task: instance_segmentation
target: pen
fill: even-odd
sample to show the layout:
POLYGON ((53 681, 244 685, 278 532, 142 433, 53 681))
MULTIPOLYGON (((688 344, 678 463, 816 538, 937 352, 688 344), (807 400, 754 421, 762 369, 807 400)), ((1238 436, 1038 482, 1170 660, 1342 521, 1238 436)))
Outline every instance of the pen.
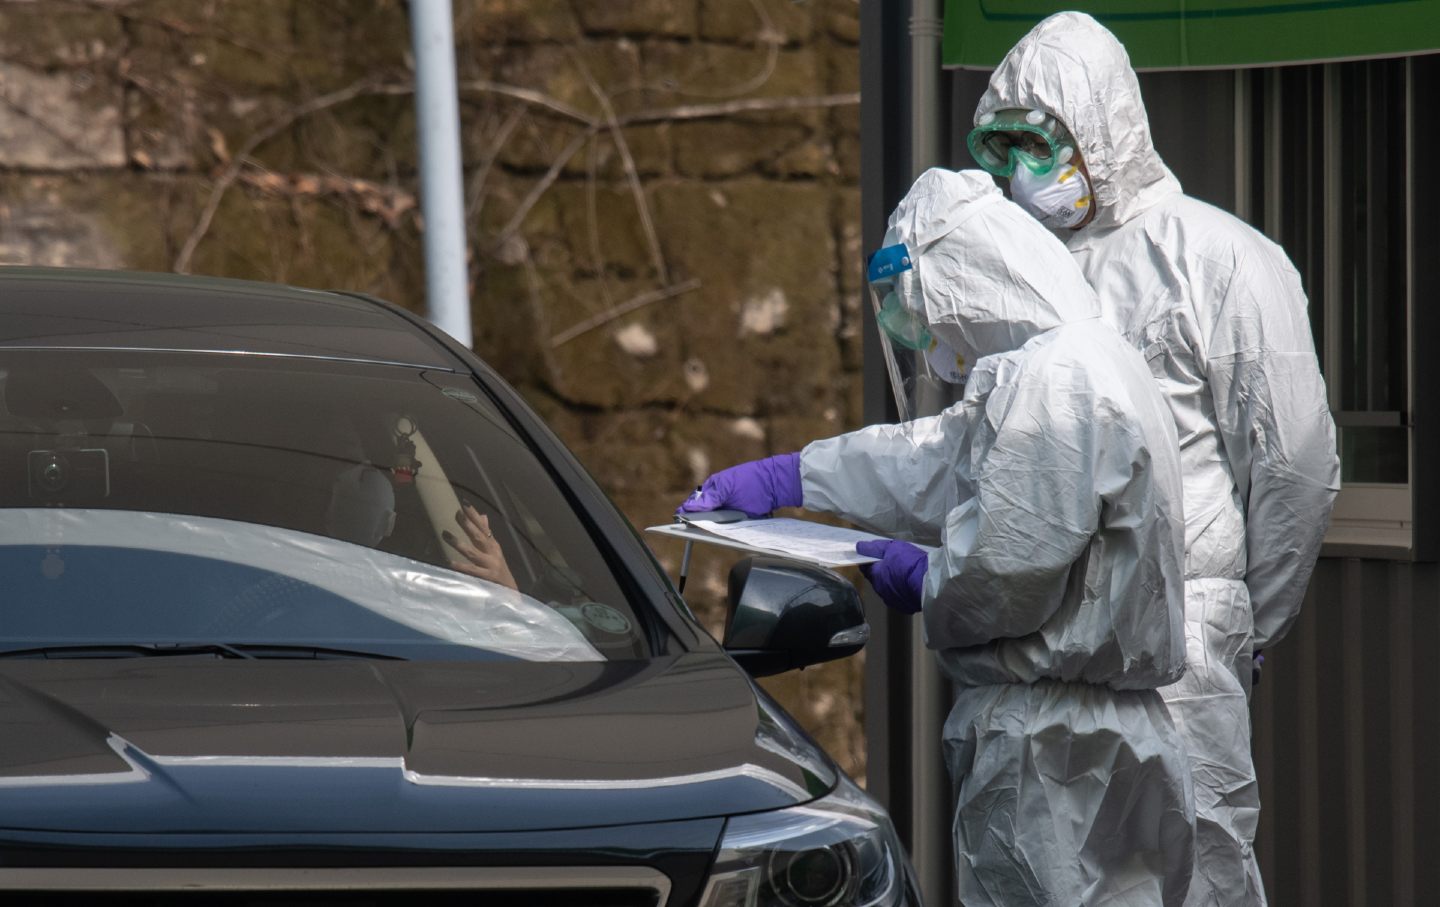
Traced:
POLYGON ((677 590, 682 596, 686 583, 693 545, 693 541, 687 540, 683 551, 677 590))
MULTIPOLYGON (((689 568, 693 546, 693 542, 687 539, 682 556, 682 561, 679 572, 677 592, 683 595, 689 568)), ((701 487, 697 486, 694 493, 692 494, 691 499, 698 497, 702 491, 701 487)))

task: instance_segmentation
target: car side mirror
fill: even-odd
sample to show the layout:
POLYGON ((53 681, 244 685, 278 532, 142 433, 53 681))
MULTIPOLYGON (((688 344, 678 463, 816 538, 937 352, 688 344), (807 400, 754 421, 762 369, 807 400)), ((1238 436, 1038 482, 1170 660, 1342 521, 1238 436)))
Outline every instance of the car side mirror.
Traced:
POLYGON ((871 634, 858 593, 852 584, 831 570, 758 555, 741 560, 729 571, 728 608, 724 639, 724 649, 753 676, 765 676, 849 656, 863 649, 871 634))

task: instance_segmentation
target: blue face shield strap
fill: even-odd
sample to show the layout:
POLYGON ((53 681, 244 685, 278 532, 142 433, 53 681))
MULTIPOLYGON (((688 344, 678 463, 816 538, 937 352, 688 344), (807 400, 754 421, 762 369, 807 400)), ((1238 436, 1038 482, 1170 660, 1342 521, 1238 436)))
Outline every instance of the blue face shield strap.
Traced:
POLYGON ((903 244, 896 244, 881 248, 871 256, 867 271, 867 280, 872 283, 888 278, 892 281, 897 278, 899 273, 909 270, 913 267, 908 248, 903 244))
POLYGON ((899 276, 914 267, 907 247, 903 244, 895 244, 881 249, 872 255, 866 272, 878 325, 893 342, 908 349, 924 350, 933 345, 933 338, 920 317, 903 304, 896 289, 899 276))

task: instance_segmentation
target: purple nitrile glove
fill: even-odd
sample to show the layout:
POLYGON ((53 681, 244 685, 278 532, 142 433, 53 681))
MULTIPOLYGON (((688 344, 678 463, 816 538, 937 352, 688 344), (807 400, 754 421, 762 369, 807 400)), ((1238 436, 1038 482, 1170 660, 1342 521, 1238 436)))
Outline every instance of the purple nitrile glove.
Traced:
POLYGON ((1263 650, 1255 650, 1253 654, 1252 665, 1252 688, 1258 686, 1261 678, 1261 673, 1266 657, 1262 654, 1263 650))
POLYGON ((676 513, 691 513, 727 509, 740 510, 753 518, 765 516, 778 507, 801 506, 803 497, 799 461, 799 452, 779 455, 739 464, 711 475, 696 493, 682 503, 676 513))
POLYGON ((908 542, 893 540, 867 540, 856 543, 856 551, 863 556, 881 558, 877 562, 861 565, 860 569, 888 607, 910 615, 921 611, 925 573, 928 568, 928 556, 925 551, 908 542))

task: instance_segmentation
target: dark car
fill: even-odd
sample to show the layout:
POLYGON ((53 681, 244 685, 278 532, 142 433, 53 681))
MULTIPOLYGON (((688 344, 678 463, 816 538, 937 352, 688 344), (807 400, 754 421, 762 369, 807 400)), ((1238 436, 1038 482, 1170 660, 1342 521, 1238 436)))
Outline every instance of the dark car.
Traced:
POLYGON ((625 520, 509 386, 467 351, 405 310, 365 297, 232 281, 123 273, 2 269, 0 285, 0 904, 104 903, 666 905, 786 907, 917 904, 909 864, 882 809, 857 788, 751 677, 856 652, 868 633, 853 587, 829 572, 758 558, 736 565, 724 647, 704 632, 625 520))

